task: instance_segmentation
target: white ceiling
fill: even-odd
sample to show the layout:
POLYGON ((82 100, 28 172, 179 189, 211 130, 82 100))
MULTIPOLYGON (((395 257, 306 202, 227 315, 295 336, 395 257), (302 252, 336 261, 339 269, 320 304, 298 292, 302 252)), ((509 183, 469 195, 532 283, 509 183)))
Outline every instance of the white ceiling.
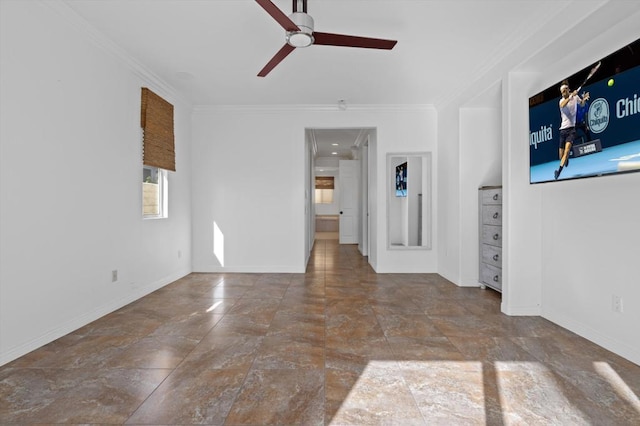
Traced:
MULTIPOLYGON (((513 51, 524 40, 560 11, 569 2, 556 0, 308 0, 308 13, 315 19, 315 29, 319 31, 399 40, 392 51, 326 46, 312 46, 294 51, 265 78, 255 76, 284 44, 284 29, 253 0, 63 0, 66 4, 98 31, 177 90, 194 105, 336 105, 342 98, 348 105, 365 104, 409 105, 414 104, 438 104, 471 83, 474 78, 513 51)), ((292 7, 292 0, 274 0, 275 5, 289 15, 292 7)))
MULTIPOLYGON (((312 46, 294 51, 265 78, 256 77, 259 71, 285 43, 283 28, 254 0, 62 0, 94 29, 179 92, 186 101, 200 106, 271 105, 336 105, 343 99, 347 108, 353 105, 436 105, 463 91, 481 74, 508 55, 568 4, 569 0, 308 0, 308 13, 314 18, 316 31, 398 40, 392 51, 326 46, 312 46)), ((359 143, 364 129, 317 129, 312 132, 319 156, 351 158, 351 147, 359 143)), ((287 16, 292 10, 292 0, 272 0, 287 16)))
POLYGON ((363 145, 366 141, 368 135, 374 129, 354 128, 340 128, 338 129, 307 129, 308 136, 313 144, 316 146, 316 156, 341 159, 354 159, 354 149, 363 145))

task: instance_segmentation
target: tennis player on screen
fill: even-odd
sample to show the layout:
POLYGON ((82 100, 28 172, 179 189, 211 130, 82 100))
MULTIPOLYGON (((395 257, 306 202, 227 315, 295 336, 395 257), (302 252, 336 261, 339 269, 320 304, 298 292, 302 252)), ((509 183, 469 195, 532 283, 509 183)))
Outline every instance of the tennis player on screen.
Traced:
POLYGON ((569 156, 576 133, 575 127, 576 123, 577 108, 578 102, 582 107, 589 99, 589 92, 583 93, 582 97, 578 95, 577 91, 570 92, 568 84, 561 84, 560 91, 562 96, 559 103, 561 118, 559 145, 559 150, 560 164, 559 169, 554 171, 554 178, 557 180, 564 166, 568 166, 569 160, 569 156))

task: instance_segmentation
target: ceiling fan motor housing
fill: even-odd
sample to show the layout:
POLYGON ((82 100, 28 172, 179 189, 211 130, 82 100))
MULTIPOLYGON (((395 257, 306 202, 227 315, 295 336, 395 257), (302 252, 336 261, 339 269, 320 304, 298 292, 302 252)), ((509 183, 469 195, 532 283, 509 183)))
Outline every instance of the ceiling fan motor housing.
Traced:
POLYGON ((300 31, 295 31, 287 32, 286 40, 288 44, 294 47, 306 47, 314 43, 313 35, 314 27, 314 22, 312 17, 306 13, 300 12, 294 12, 289 17, 300 29, 300 31))

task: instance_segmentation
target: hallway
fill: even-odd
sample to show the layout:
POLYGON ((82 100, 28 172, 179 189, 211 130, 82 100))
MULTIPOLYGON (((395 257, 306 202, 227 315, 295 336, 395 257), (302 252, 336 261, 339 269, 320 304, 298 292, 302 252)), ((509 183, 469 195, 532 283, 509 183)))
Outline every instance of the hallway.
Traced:
POLYGON ((316 240, 306 274, 191 274, 113 313, 0 368, 0 424, 55 423, 261 425, 330 425, 583 424, 640 425, 640 367, 619 357, 539 317, 509 317, 500 313, 500 295, 492 291, 458 287, 435 274, 376 274, 353 245, 339 246, 335 240, 316 240))

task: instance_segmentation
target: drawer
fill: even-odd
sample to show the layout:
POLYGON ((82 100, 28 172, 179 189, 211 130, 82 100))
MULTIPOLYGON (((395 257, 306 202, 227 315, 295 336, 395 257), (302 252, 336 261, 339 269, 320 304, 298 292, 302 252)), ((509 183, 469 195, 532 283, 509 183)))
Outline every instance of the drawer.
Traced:
POLYGON ((480 272, 480 281, 485 284, 498 290, 502 290, 502 270, 494 266, 486 264, 482 264, 480 272))
POLYGON ((502 205, 482 205, 482 224, 498 225, 502 225, 502 205))
POLYGON ((483 244, 487 244, 500 247, 502 246, 502 227, 493 225, 482 225, 481 236, 481 241, 483 244))
POLYGON ((502 204, 502 188, 494 188, 492 189, 482 190, 482 204, 502 204))
POLYGON ((502 263, 502 252, 501 247, 492 246, 487 244, 482 244, 481 249, 481 261, 484 263, 499 267, 501 267, 502 263))

